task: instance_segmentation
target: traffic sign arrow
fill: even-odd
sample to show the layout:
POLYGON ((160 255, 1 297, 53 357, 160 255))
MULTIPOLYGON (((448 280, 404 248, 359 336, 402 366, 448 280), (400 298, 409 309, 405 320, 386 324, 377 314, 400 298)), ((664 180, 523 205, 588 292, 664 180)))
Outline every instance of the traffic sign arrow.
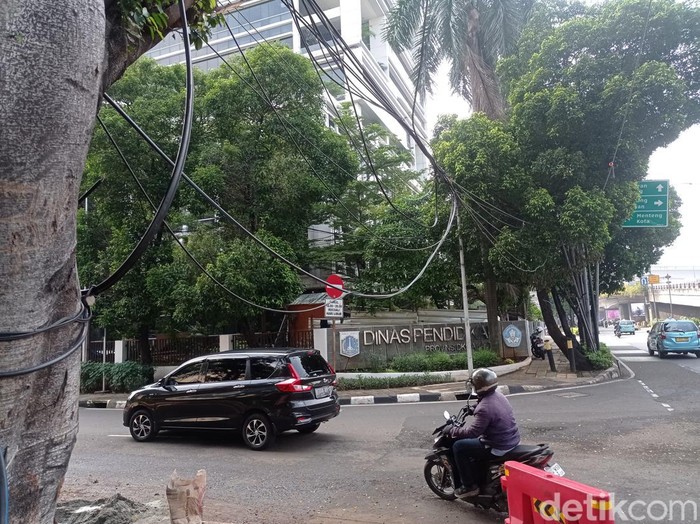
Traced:
POLYGON ((661 184, 660 184, 656 186, 656 188, 658 192, 662 192, 664 190, 664 186, 661 184))
POLYGON ((654 205, 659 206, 661 206, 665 203, 660 200, 658 200, 654 202, 654 205))

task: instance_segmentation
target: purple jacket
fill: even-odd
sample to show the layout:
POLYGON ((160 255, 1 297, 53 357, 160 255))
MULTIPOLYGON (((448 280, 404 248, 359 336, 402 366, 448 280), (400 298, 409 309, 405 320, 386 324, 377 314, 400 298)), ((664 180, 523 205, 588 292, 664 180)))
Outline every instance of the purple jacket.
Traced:
POLYGON ((505 396, 495 389, 483 396, 476 405, 474 412, 474 419, 471 425, 467 427, 457 427, 452 429, 451 436, 458 439, 484 437, 484 442, 496 450, 509 450, 520 443, 520 435, 511 405, 505 396))

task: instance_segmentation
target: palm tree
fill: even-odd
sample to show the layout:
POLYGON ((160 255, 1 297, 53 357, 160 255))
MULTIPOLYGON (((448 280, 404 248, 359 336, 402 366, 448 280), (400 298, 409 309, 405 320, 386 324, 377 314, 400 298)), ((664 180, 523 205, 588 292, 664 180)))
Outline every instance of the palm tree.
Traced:
POLYGON ((431 91, 437 70, 444 59, 450 63, 450 85, 453 91, 467 100, 474 111, 482 112, 492 119, 502 119, 505 114, 505 102, 500 92, 495 71, 497 60, 514 48, 534 0, 398 0, 389 15, 384 37, 398 51, 413 50, 415 65, 411 76, 419 96, 431 91))
MULTIPOLYGON (((500 91, 495 69, 498 59, 514 48, 532 6, 534 0, 398 0, 389 15, 384 37, 396 51, 413 50, 414 66, 412 77, 417 94, 421 96, 431 92, 437 70, 444 59, 450 63, 450 84, 453 91, 467 100, 475 112, 481 112, 491 119, 502 119, 505 115, 505 101, 500 91)), ((488 260, 488 239, 483 239, 482 246, 487 317, 491 343, 502 354, 498 325, 498 313, 497 282, 488 260)))

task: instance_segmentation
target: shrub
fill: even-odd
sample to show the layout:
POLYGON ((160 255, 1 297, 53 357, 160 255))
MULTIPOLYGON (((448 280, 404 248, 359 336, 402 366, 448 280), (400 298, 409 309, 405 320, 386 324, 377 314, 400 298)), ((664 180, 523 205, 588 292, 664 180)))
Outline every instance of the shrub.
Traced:
POLYGON ((338 390, 342 391, 362 389, 384 389, 408 387, 451 382, 451 378, 447 374, 441 375, 431 375, 427 374, 421 375, 403 375, 396 377, 366 377, 361 375, 357 378, 352 379, 348 378, 342 378, 338 379, 338 390))
POLYGON ((480 349, 473 352, 473 360, 474 368, 488 367, 495 366, 500 364, 500 357, 494 352, 489 349, 480 349))
POLYGON ((153 376, 154 370, 152 366, 144 366, 135 362, 127 362, 115 364, 111 363, 89 362, 83 362, 81 365, 81 376, 80 389, 81 393, 90 393, 102 390, 103 371, 105 379, 105 388, 110 391, 115 392, 129 392, 153 381, 153 376))
POLYGON ((602 344, 601 343, 599 351, 594 352, 586 350, 584 354, 594 370, 602 370, 607 369, 614 364, 614 359, 609 349, 606 345, 602 344))
MULTIPOLYGON (((445 371, 458 370, 462 370, 467 368, 465 353, 453 353, 435 352, 429 353, 421 352, 398 356, 393 359, 389 367, 394 371, 403 373, 412 372, 445 371)), ((473 363, 475 368, 494 366, 500 364, 500 358, 492 351, 488 349, 480 349, 473 352, 473 363)))

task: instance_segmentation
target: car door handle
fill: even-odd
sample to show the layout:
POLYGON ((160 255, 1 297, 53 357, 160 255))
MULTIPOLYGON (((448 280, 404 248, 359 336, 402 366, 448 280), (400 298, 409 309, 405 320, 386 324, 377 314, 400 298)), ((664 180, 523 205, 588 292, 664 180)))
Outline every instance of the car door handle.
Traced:
POLYGON ((193 393, 197 391, 196 389, 188 389, 190 390, 186 390, 185 393, 193 393))
POLYGON ((235 385, 231 388, 236 389, 244 388, 244 385, 240 384, 241 385, 235 385))

